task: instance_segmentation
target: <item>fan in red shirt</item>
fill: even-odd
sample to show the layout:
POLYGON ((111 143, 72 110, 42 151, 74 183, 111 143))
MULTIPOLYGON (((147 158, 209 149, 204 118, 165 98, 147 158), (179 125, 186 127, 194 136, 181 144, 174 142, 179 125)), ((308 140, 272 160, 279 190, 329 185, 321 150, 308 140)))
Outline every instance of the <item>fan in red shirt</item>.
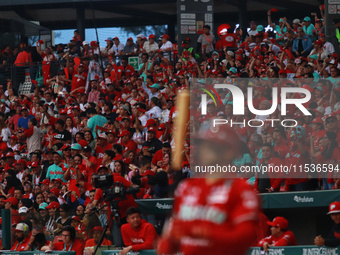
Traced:
POLYGON ((101 165, 102 164, 102 160, 104 156, 104 151, 107 150, 111 150, 113 146, 112 144, 108 143, 107 137, 106 133, 101 133, 97 138, 96 145, 94 149, 95 149, 97 161, 97 164, 101 165))
MULTIPOLYGON (((85 248, 88 247, 93 247, 98 245, 101 235, 103 231, 103 228, 100 226, 95 226, 92 230, 93 238, 86 241, 85 248)), ((111 241, 104 238, 102 243, 100 244, 103 246, 113 245, 111 241)))
POLYGON ((134 68, 130 65, 129 66, 127 57, 123 57, 121 61, 121 65, 118 67, 116 71, 117 71, 118 80, 119 80, 123 77, 129 77, 135 72, 134 68))
POLYGON ((63 242, 59 242, 55 243, 53 248, 53 242, 51 242, 50 246, 51 250, 60 251, 75 251, 77 255, 81 255, 83 254, 84 246, 83 242, 79 239, 76 239, 76 231, 74 227, 70 226, 65 226, 62 230, 62 236, 63 242))
POLYGON ((120 139, 121 137, 121 141, 120 143, 123 147, 123 154, 128 151, 131 150, 134 152, 136 152, 138 146, 137 146, 136 142, 130 139, 131 133, 129 131, 125 130, 123 130, 119 135, 120 139))
POLYGON ((257 245, 263 247, 266 252, 268 252, 268 248, 271 247, 284 246, 288 246, 297 245, 295 237, 293 233, 287 229, 288 227, 288 221, 283 217, 277 217, 271 222, 267 222, 271 227, 271 235, 261 240, 257 245))
MULTIPOLYGON (((252 187, 247 184, 241 179, 235 179, 233 174, 221 173, 208 174, 212 178, 194 178, 183 181, 177 189, 175 193, 175 198, 172 217, 168 225, 165 226, 162 238, 158 244, 158 254, 166 254, 180 252, 185 255, 188 254, 245 254, 248 248, 256 237, 256 231, 259 212, 259 204, 258 199, 252 187)), ((215 127, 211 126, 201 128, 195 138, 197 151, 195 151, 193 158, 197 162, 196 166, 229 165, 237 155, 240 149, 240 141, 234 129, 227 125, 218 125, 215 127)), ((201 177, 205 177, 203 173, 201 177)))
POLYGON ((132 207, 127 210, 126 215, 127 223, 121 226, 121 231, 124 243, 127 247, 122 250, 120 254, 124 255, 131 251, 135 252, 143 250, 153 249, 155 240, 156 240, 157 234, 154 226, 141 218, 140 212, 138 208, 132 207))
POLYGON ((14 230, 15 234, 15 237, 16 241, 13 246, 12 245, 11 251, 24 251, 30 240, 30 231, 28 225, 24 223, 19 223, 14 230))
POLYGON ((85 93, 85 90, 87 78, 87 73, 84 72, 84 65, 82 64, 81 63, 78 67, 78 73, 73 76, 71 86, 71 94, 78 93, 78 92, 83 93, 85 93))
POLYGON ((152 159, 152 169, 155 166, 157 166, 157 164, 159 161, 163 161, 163 158, 166 153, 171 153, 171 148, 170 143, 166 142, 167 143, 163 143, 162 148, 162 149, 157 151, 154 155, 152 159))

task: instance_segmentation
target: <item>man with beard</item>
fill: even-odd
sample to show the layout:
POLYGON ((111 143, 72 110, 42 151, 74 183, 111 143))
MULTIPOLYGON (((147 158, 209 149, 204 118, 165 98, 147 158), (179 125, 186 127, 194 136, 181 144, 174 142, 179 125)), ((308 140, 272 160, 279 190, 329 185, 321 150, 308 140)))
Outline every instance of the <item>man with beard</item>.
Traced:
POLYGON ((24 251, 30 240, 30 231, 28 225, 24 223, 19 223, 14 230, 15 234, 14 233, 16 241, 13 246, 12 245, 11 251, 24 251))

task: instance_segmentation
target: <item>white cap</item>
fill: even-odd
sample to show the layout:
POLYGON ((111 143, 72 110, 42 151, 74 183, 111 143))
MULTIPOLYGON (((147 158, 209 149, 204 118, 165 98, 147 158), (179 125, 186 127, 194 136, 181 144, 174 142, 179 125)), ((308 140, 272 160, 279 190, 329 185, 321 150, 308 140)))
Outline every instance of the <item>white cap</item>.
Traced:
POLYGON ((83 45, 89 45, 89 42, 85 41, 83 41, 83 45))
POLYGON ((233 57, 234 56, 234 52, 230 51, 227 51, 227 54, 233 57))
POLYGON ((137 38, 141 38, 146 37, 142 34, 138 34, 137 37, 137 38))
POLYGON ((293 22, 293 24, 300 24, 300 19, 294 19, 293 22))
POLYGON ((28 213, 29 211, 30 210, 26 207, 22 207, 20 208, 19 208, 18 212, 20 213, 18 214, 24 213, 28 213))
POLYGON ((13 230, 16 231, 20 231, 25 233, 26 234, 30 233, 29 232, 29 226, 27 224, 23 223, 19 223, 15 226, 17 227, 13 230))

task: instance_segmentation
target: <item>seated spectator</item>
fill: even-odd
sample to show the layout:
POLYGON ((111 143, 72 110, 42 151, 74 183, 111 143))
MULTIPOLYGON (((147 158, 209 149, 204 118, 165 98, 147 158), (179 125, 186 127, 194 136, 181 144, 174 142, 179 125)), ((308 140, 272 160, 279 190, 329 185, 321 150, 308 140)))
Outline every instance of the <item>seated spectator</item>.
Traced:
POLYGON ((131 251, 135 252, 143 250, 152 249, 154 246, 154 242, 157 236, 154 226, 141 218, 140 212, 138 208, 132 207, 127 210, 126 215, 126 219, 128 223, 122 225, 121 230, 123 238, 124 243, 127 247, 122 250, 121 254, 124 255, 131 251))
POLYGON ((329 237, 325 239, 321 235, 317 236, 314 240, 314 244, 318 246, 323 246, 336 247, 340 245, 340 202, 336 201, 329 205, 329 212, 326 214, 330 215, 331 219, 333 220, 335 224, 332 228, 329 237))
POLYGON ((19 223, 14 230, 15 234, 14 235, 16 240, 14 244, 11 249, 11 251, 24 251, 30 240, 30 231, 28 225, 24 223, 19 223))
MULTIPOLYGON (((85 249, 86 247, 90 247, 97 246, 98 245, 100 238, 103 232, 103 228, 100 226, 94 226, 92 230, 92 234, 93 238, 87 240, 85 244, 85 249)), ((103 238, 103 242, 100 244, 104 246, 107 245, 112 245, 112 243, 111 241, 106 239, 107 238, 103 238)))
POLYGON ((258 244, 258 246, 263 247, 266 252, 268 252, 268 248, 272 247, 283 246, 288 246, 297 245, 295 237, 293 233, 289 230, 288 229, 288 221, 283 217, 277 217, 271 222, 267 222, 267 224, 271 226, 271 235, 261 240, 258 244))
POLYGON ((58 242, 54 244, 51 242, 50 246, 50 250, 61 251, 75 251, 77 255, 81 255, 83 254, 84 246, 83 242, 80 240, 75 238, 76 236, 76 232, 73 226, 65 226, 62 230, 62 242, 58 242))

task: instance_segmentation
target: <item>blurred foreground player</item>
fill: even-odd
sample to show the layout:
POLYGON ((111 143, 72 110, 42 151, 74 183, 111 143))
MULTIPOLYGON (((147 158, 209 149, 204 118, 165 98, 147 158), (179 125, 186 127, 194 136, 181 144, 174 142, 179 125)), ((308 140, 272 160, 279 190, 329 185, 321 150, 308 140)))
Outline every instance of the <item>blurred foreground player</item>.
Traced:
POLYGON ((332 203, 329 206, 329 211, 328 213, 335 224, 331 230, 329 237, 330 238, 324 239, 321 235, 317 236, 314 240, 314 244, 318 246, 323 246, 336 247, 340 245, 340 202, 337 201, 332 203))
MULTIPOLYGON (((180 251, 184 254, 216 254, 231 255, 245 254, 248 248, 256 236, 256 230, 259 211, 259 204, 258 199, 252 188, 241 179, 236 179, 234 174, 223 173, 204 174, 198 178, 189 179, 182 182, 178 187, 175 193, 175 198, 172 217, 165 228, 158 246, 158 254, 173 254, 180 251)), ((197 156, 196 165, 215 166, 218 164, 222 166, 228 166, 237 155, 240 145, 239 139, 235 131, 230 127, 226 125, 221 125, 214 127, 208 124, 205 128, 203 125, 196 138, 194 148, 197 150, 195 155, 197 156)))

